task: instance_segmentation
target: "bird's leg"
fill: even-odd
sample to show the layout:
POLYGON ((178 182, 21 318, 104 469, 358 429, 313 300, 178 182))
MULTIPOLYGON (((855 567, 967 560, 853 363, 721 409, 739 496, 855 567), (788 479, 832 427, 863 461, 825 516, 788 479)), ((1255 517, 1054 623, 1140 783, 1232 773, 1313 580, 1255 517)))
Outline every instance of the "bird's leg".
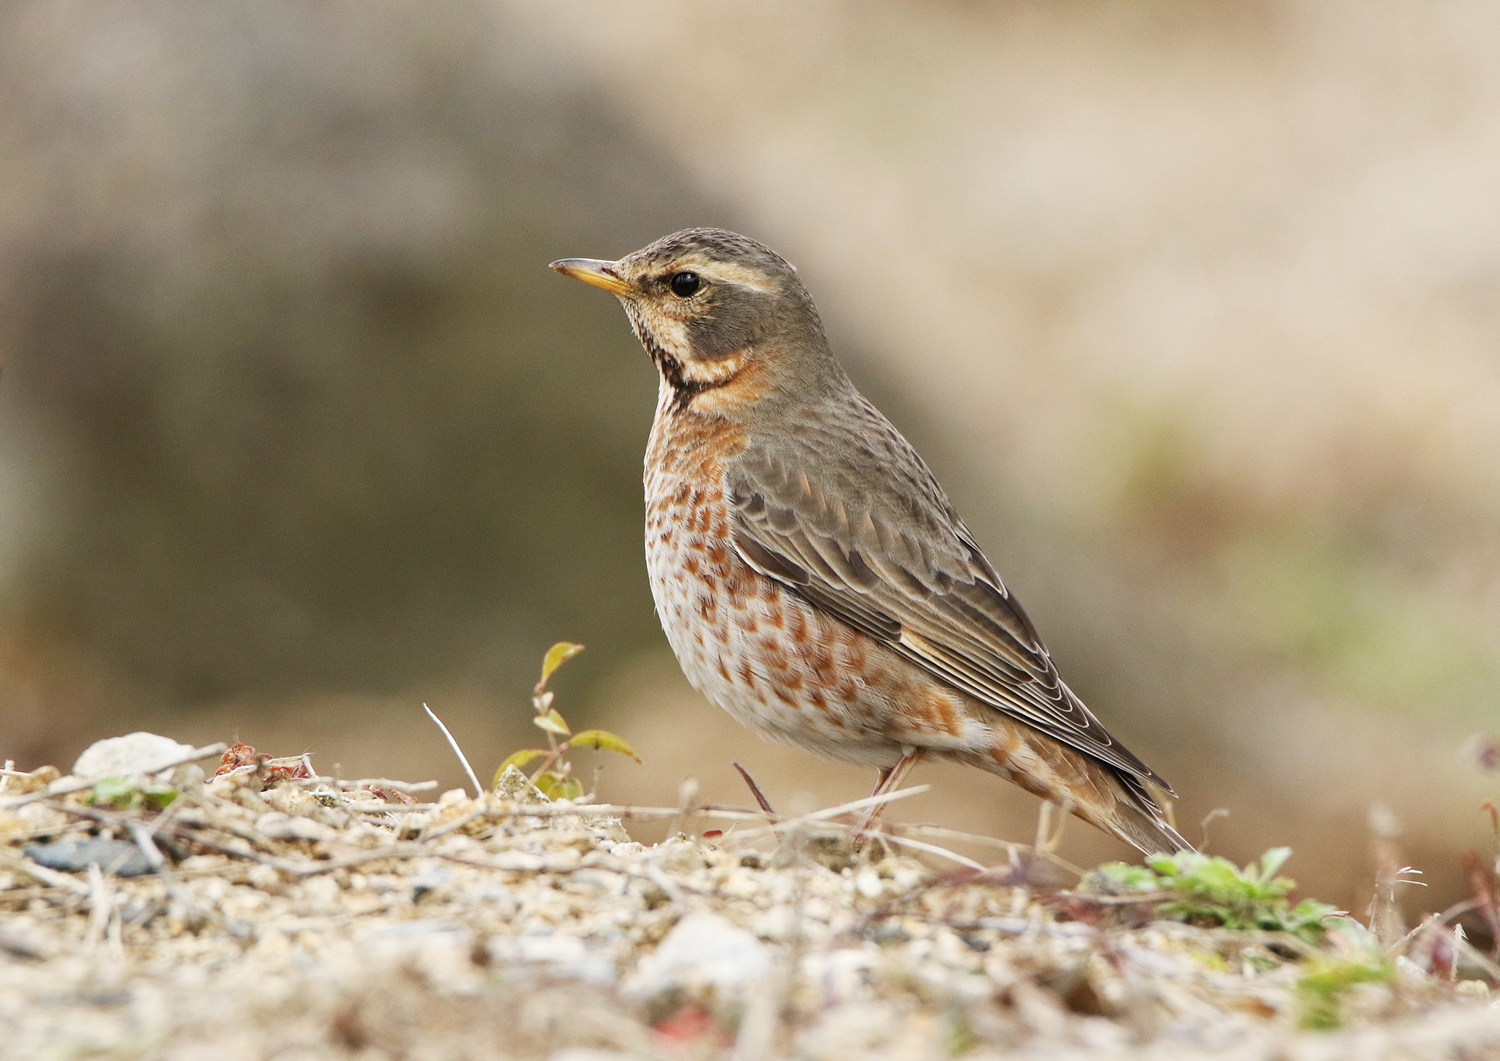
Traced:
POLYGON ((730 763, 740 774, 762 811, 774 821, 776 816, 773 809, 755 781, 746 768, 737 762, 730 763))
MULTIPOLYGON (((881 770, 871 797, 882 796, 899 788, 906 776, 924 756, 925 748, 908 748, 894 765, 881 770)), ((878 803, 867 807, 853 828, 852 837, 856 848, 862 846, 868 834, 884 810, 885 803, 878 803)))
POLYGON ((1060 803, 1045 798, 1040 805, 1035 846, 1036 853, 1045 856, 1055 855, 1066 825, 1068 817, 1073 810, 1072 800, 1065 799, 1060 803))

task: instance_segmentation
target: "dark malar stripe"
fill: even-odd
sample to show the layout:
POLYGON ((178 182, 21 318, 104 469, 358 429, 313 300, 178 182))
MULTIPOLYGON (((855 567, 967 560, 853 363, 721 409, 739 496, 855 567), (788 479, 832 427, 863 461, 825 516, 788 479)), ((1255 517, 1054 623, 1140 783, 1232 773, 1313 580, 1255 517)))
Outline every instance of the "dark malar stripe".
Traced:
POLYGON ((663 348, 648 331, 643 328, 637 332, 640 340, 664 379, 672 390, 674 395, 670 408, 674 412, 681 412, 687 409, 692 399, 698 394, 724 386, 731 381, 733 377, 715 381, 695 381, 684 378, 682 363, 663 348))

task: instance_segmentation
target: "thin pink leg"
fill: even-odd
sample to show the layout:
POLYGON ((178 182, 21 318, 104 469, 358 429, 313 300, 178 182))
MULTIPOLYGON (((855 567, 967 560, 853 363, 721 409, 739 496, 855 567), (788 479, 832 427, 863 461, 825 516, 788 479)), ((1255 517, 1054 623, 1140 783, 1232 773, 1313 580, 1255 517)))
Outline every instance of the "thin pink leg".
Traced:
MULTIPOLYGON (((926 749, 917 748, 906 751, 898 762, 891 767, 881 770, 872 796, 881 796, 898 789, 907 775, 923 757, 926 749)), ((882 803, 868 807, 855 824, 852 835, 856 848, 862 845, 871 829, 883 812, 886 805, 882 803)))

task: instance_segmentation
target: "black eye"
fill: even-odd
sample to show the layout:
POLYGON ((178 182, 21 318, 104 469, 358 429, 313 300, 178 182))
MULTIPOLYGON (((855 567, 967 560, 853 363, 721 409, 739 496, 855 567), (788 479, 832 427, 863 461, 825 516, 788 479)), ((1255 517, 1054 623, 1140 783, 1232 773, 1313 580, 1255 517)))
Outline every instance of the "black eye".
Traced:
POLYGON ((695 272, 687 271, 675 273, 671 278, 669 284, 672 293, 678 297, 686 299, 694 295, 701 287, 700 277, 695 272))

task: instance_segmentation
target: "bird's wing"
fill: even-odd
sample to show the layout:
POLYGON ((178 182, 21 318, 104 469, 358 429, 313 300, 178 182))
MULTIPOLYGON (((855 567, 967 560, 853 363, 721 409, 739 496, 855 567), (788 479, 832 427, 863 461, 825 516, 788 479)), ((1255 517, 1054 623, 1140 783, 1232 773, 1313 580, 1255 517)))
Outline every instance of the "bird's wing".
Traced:
POLYGON ((725 468, 735 549, 753 568, 796 591, 810 603, 880 641, 951 686, 1113 767, 1171 792, 1171 788, 1114 739, 1063 682, 1029 618, 1003 584, 917 454, 872 406, 863 406, 874 418, 851 445, 831 445, 825 427, 813 427, 808 446, 775 449, 753 442, 725 468))

